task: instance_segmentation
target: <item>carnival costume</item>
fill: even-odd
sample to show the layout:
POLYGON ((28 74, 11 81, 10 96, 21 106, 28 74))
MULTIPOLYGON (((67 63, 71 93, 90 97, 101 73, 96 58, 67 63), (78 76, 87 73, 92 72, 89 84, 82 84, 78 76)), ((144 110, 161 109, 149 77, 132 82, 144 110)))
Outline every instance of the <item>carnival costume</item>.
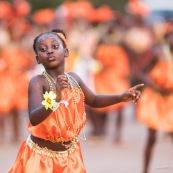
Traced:
MULTIPOLYGON (((30 122, 28 126, 29 133, 38 138, 51 141, 53 143, 57 142, 61 142, 62 144, 68 150, 62 151, 54 151, 49 149, 45 147, 43 148, 34 143, 30 137, 30 134, 27 139, 22 145, 20 149, 15 163, 8 173, 86 173, 81 152, 80 144, 78 140, 79 135, 84 126, 86 122, 86 116, 84 108, 84 95, 80 87, 76 81, 71 77, 69 75, 65 74, 71 86, 70 90, 66 88, 61 91, 61 100, 56 104, 56 108, 44 121, 34 127, 30 122), (70 144, 65 145, 65 141, 71 141, 70 144), (75 83, 75 87, 73 86, 75 83)), ((50 91, 53 91, 52 82, 51 76, 46 72, 43 73, 49 83, 50 91)))
MULTIPOLYGON (((129 88, 128 76, 129 72, 129 67, 128 58, 126 53, 123 48, 119 47, 121 46, 115 45, 102 44, 97 48, 96 55, 96 59, 101 65, 100 71, 96 72, 94 75, 94 80, 95 92, 98 94, 104 93, 107 94, 116 93, 120 93, 129 88)), ((113 105, 102 108, 94 108, 94 110, 101 112, 106 112, 112 110, 116 110, 124 106, 126 104, 124 103, 119 103, 113 105)))
POLYGON ((163 130, 169 132, 173 132, 173 80, 172 76, 173 70, 173 62, 163 61, 157 64, 153 69, 150 74, 150 78, 155 84, 161 88, 162 88, 169 92, 170 93, 164 95, 148 87, 145 88, 138 103, 137 108, 137 119, 148 127, 155 130, 163 130))

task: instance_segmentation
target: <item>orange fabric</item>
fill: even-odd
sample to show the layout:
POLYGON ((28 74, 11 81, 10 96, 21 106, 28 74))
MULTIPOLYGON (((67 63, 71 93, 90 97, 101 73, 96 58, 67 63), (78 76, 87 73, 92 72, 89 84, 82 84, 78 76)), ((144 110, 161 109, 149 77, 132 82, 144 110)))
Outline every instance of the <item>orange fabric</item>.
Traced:
MULTIPOLYGON (((61 157, 61 156, 57 157, 53 156, 53 157, 46 156, 42 154, 37 153, 28 147, 26 140, 22 145, 19 151, 15 164, 11 167, 7 173, 60 173, 86 173, 85 169, 82 156, 79 142, 77 142, 77 146, 72 153, 69 153, 68 156, 61 157)), ((60 136, 59 129, 61 132, 62 137, 66 140, 68 140, 76 137, 74 133, 73 125, 71 123, 69 114, 67 110, 63 104, 60 104, 60 106, 57 110, 57 116, 60 126, 60 130, 57 125, 55 116, 55 112, 52 112, 47 119, 46 118, 43 122, 36 126, 32 126, 29 122, 28 128, 30 133, 35 136, 47 140, 51 138, 59 138, 60 136), (66 121, 70 127, 70 130, 68 131, 64 122, 66 121), (65 116, 64 118, 60 110, 60 108, 64 113, 65 116), (65 121, 64 120, 65 117, 65 121)), ((86 117, 84 109, 83 96, 82 92, 78 88, 74 88, 76 97, 77 107, 79 114, 78 124, 75 124, 75 118, 76 116, 75 107, 72 96, 72 92, 68 89, 64 89, 61 94, 61 98, 69 102, 68 106, 70 110, 75 128, 79 128, 78 135, 86 122, 86 117)))
POLYGON ((71 12, 74 19, 75 18, 82 17, 88 19, 89 19, 90 12, 91 14, 93 10, 93 7, 90 1, 86 0, 79 0, 81 1, 77 1, 73 3, 73 8, 71 12))
POLYGON ((172 78, 173 70, 173 63, 162 62, 158 64, 157 65, 154 69, 153 69, 151 74, 150 75, 153 80, 156 84, 157 85, 164 88, 165 89, 171 91, 173 91, 173 76, 172 78), (164 76, 163 74, 164 72, 164 76))
POLYGON ((69 47, 67 45, 67 41, 65 37, 62 33, 57 33, 55 32, 62 40, 66 47, 69 47))
MULTIPOLYGON (((71 139, 75 138, 75 136, 73 126, 71 122, 70 116, 68 111, 64 104, 61 104, 61 109, 60 111, 59 107, 56 112, 57 112, 57 115, 58 121, 61 127, 59 128, 61 129, 58 128, 54 112, 46 119, 41 123, 36 126, 32 126, 29 122, 29 132, 33 135, 40 138, 47 140, 48 140, 51 138, 59 139, 60 137, 59 130, 61 130, 62 137, 67 141, 71 139), (65 120, 70 128, 69 132, 64 122, 64 118, 61 112, 61 111, 62 110, 66 116, 65 119, 65 120)), ((74 87, 77 98, 76 97, 78 112, 79 110, 79 122, 78 120, 79 129, 82 129, 84 124, 85 124, 86 119, 84 120, 83 121, 82 117, 85 116, 84 108, 84 104, 82 104, 83 100, 83 98, 82 94, 78 88, 75 88, 74 87)), ((73 100, 71 91, 67 89, 65 89, 62 96, 62 101, 63 99, 67 101, 68 101, 69 105, 70 106, 68 106, 71 112, 73 119, 76 115, 75 114, 75 107, 73 103, 73 100)), ((77 127, 77 123, 76 125, 74 121, 75 128, 77 127)), ((78 134, 79 136, 79 131, 78 134)))
POLYGON ((11 77, 11 73, 6 72, 8 71, 4 71, 0 73, 0 85, 1 83, 0 90, 0 98, 1 102, 0 107, 0 113, 7 113, 11 111, 14 107, 14 96, 16 92, 15 89, 12 84, 13 84, 13 79, 11 77))
POLYGON ((18 71, 23 72, 25 70, 29 69, 34 63, 33 57, 32 57, 30 53, 25 50, 24 50, 19 47, 14 47, 12 48, 11 48, 4 50, 3 54, 2 55, 2 56, 5 60, 8 66, 8 70, 13 71, 13 73, 16 73, 16 70, 18 74, 18 71))
POLYGON ((66 17, 69 19, 73 19, 82 17, 89 21, 94 22, 106 21, 115 19, 115 13, 109 6, 105 5, 98 7, 100 8, 95 9, 90 1, 86 0, 81 0, 79 1, 74 2, 72 1, 65 1, 62 5, 62 7, 66 9, 66 17))
POLYGON ((150 11, 147 5, 143 2, 139 0, 130 0, 128 4, 128 8, 131 13, 137 15, 146 16, 150 14, 150 11))
MULTIPOLYGON (((168 95, 164 96, 156 92, 149 88, 146 88, 142 93, 137 105, 137 119, 141 122, 145 124, 146 126, 151 128, 157 130, 161 129, 169 132, 173 132, 173 94, 168 95)), ((173 68, 173 64, 168 63, 164 62, 161 62, 153 69, 150 76, 157 85, 166 89, 173 91, 173 83, 172 76, 173 68)))
POLYGON ((18 109, 19 110, 27 110, 28 106, 28 90, 29 80, 28 76, 24 73, 20 73, 15 75, 11 74, 11 75, 13 79, 13 87, 15 88, 15 92, 13 96, 13 99, 14 107, 18 109))
POLYGON ((35 23, 40 24, 49 24, 54 20, 55 16, 55 11, 53 9, 45 8, 47 9, 42 9, 37 11, 33 14, 32 19, 35 23))
POLYGON ((48 157, 37 153, 31 150, 26 143, 27 142, 24 142, 21 147, 18 154, 15 165, 6 172, 9 173, 58 173, 84 173, 86 172, 85 169, 83 162, 80 145, 78 141, 77 146, 77 148, 70 154, 66 157, 48 157))
POLYGON ((67 19, 73 20, 74 19, 79 18, 81 17, 86 19, 89 20, 90 16, 90 15, 93 11, 94 10, 93 6, 91 2, 87 0, 81 0, 79 1, 74 2, 72 1, 66 1, 62 4, 61 8, 62 6, 65 10, 66 15, 65 13, 65 15, 67 19))
POLYGON ((92 22, 102 22, 111 20, 115 20, 116 19, 116 15, 114 11, 108 6, 107 5, 103 5, 103 6, 98 7, 100 8, 95 9, 91 12, 89 14, 89 20, 92 22))
POLYGON ((0 74, 0 81, 1 85, 0 94, 0 99, 3 100, 0 105, 0 112, 3 113, 7 113, 11 111, 11 110, 15 108, 15 109, 22 110, 20 109, 26 110, 28 106, 28 85, 29 81, 26 75, 20 73, 19 75, 13 74, 10 72, 5 72, 0 74))
POLYGON ((168 33, 172 32, 173 28, 173 23, 171 22, 167 22, 165 25, 165 34, 170 34, 168 33))
POLYGON ((4 101, 0 104, 0 112, 3 113, 7 113, 11 111, 13 109, 27 109, 28 105, 28 87, 29 81, 28 77, 26 73, 27 71, 30 67, 32 63, 31 58, 31 57, 26 51, 16 48, 8 48, 8 50, 3 50, 3 52, 1 52, 1 59, 4 63, 5 64, 3 68, 0 72, 0 81, 1 85, 0 94, 0 99, 4 101))
POLYGON ((26 72, 32 66, 32 62, 31 57, 27 52, 18 48, 13 48, 6 50, 2 53, 2 57, 4 60, 6 64, 6 68, 2 74, 0 74, 2 77, 1 92, 1 96, 2 98, 6 98, 4 104, 6 101, 6 106, 4 106, 4 109, 1 105, 0 107, 0 111, 5 112, 9 111, 13 108, 22 109, 27 109, 28 105, 28 89, 29 79, 26 72), (11 94, 6 94, 9 93, 11 94))
POLYGON ((142 93, 137 105, 137 117, 138 121, 144 124, 148 127, 157 130, 163 130, 169 132, 173 132, 173 95, 164 97, 159 94, 148 88, 146 88, 142 93))
MULTIPOLYGON (((127 79, 127 77, 129 73, 129 67, 128 58, 126 52, 121 47, 112 45, 107 45, 101 44, 98 48, 96 52, 96 59, 100 62, 102 66, 102 70, 94 75, 94 79, 95 91, 98 94, 119 94, 129 88, 129 83, 127 79)), ((119 104, 103 108, 96 109, 96 110, 101 111, 106 111, 118 108, 124 105, 124 103, 119 104)))
POLYGON ((7 2, 3 1, 5 2, 0 2, 0 18, 2 19, 11 17, 12 13, 12 7, 10 3, 8 2, 7 2))
POLYGON ((19 16, 25 16, 29 15, 30 11, 31 11, 31 7, 29 3, 26 1, 19 1, 15 3, 14 2, 14 7, 16 11, 16 15, 19 16))

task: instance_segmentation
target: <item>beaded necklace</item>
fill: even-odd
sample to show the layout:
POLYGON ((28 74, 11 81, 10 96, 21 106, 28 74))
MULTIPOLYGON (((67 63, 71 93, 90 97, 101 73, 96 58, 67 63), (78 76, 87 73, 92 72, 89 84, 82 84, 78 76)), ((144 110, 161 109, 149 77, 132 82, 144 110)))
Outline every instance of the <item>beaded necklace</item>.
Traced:
POLYGON ((52 81, 56 86, 56 82, 52 76, 50 75, 45 71, 42 73, 45 74, 48 78, 52 80, 52 81))
MULTIPOLYGON (((72 96, 74 106, 75 110, 75 123, 77 127, 75 129, 75 126, 73 122, 73 118, 69 108, 68 109, 68 105, 64 106, 67 108, 69 114, 70 122, 72 125, 75 136, 75 138, 79 137, 80 138, 83 140, 86 140, 86 135, 85 137, 84 129, 83 130, 82 128, 83 137, 78 136, 79 132, 80 132, 79 125, 79 113, 77 105, 77 101, 76 100, 74 88, 71 81, 73 80, 77 86, 80 90, 83 96, 83 106, 84 104, 84 96, 83 92, 81 88, 77 82, 76 80, 71 77, 66 73, 64 73, 67 78, 70 85, 72 96)), ((66 149, 67 148, 71 147, 76 140, 74 139, 72 139, 70 144, 65 144, 65 142, 63 138, 61 133, 60 124, 58 120, 57 110, 56 112, 55 110, 55 117, 56 123, 58 127, 60 136, 62 143, 63 147, 64 145, 66 149)), ((53 85, 51 84, 55 84, 56 86, 56 81, 45 71, 44 70, 43 74, 47 80, 49 85, 50 90, 53 91, 53 85)), ((62 115, 64 122, 65 126, 66 126, 68 132, 70 129, 70 127, 67 122, 66 122, 64 113, 61 108, 60 106, 59 109, 62 115)), ((83 123, 85 120, 85 114, 83 114, 83 123)), ((82 127, 84 128, 84 124, 82 124, 82 127)), ((55 141, 56 143, 56 138, 55 141)), ((62 101, 63 103, 63 100, 62 101)))

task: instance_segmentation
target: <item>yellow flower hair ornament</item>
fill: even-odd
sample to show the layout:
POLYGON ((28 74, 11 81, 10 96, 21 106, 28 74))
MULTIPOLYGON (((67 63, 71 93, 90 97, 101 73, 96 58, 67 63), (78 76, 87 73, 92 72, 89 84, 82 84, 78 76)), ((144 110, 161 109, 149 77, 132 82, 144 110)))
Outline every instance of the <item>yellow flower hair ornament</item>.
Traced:
POLYGON ((56 100, 56 94, 52 91, 48 92, 46 91, 44 95, 43 93, 44 100, 42 102, 43 107, 44 106, 46 110, 49 108, 52 110, 56 107, 56 103, 55 98, 56 100))

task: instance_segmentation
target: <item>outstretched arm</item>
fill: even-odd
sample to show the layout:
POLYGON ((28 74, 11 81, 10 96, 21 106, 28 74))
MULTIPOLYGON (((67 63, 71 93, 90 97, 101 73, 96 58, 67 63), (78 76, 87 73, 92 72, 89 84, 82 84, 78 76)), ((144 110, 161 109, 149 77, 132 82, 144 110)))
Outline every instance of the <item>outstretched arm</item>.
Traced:
POLYGON ((92 107, 99 108, 108 106, 122 102, 128 102, 133 101, 134 103, 138 103, 137 102, 140 97, 141 92, 138 89, 145 85, 144 84, 140 84, 133 87, 122 93, 118 94, 113 94, 109 95, 105 94, 96 94, 90 90, 80 78, 79 76, 74 73, 70 73, 71 76, 76 79, 82 89, 85 96, 85 103, 90 106, 92 107))

